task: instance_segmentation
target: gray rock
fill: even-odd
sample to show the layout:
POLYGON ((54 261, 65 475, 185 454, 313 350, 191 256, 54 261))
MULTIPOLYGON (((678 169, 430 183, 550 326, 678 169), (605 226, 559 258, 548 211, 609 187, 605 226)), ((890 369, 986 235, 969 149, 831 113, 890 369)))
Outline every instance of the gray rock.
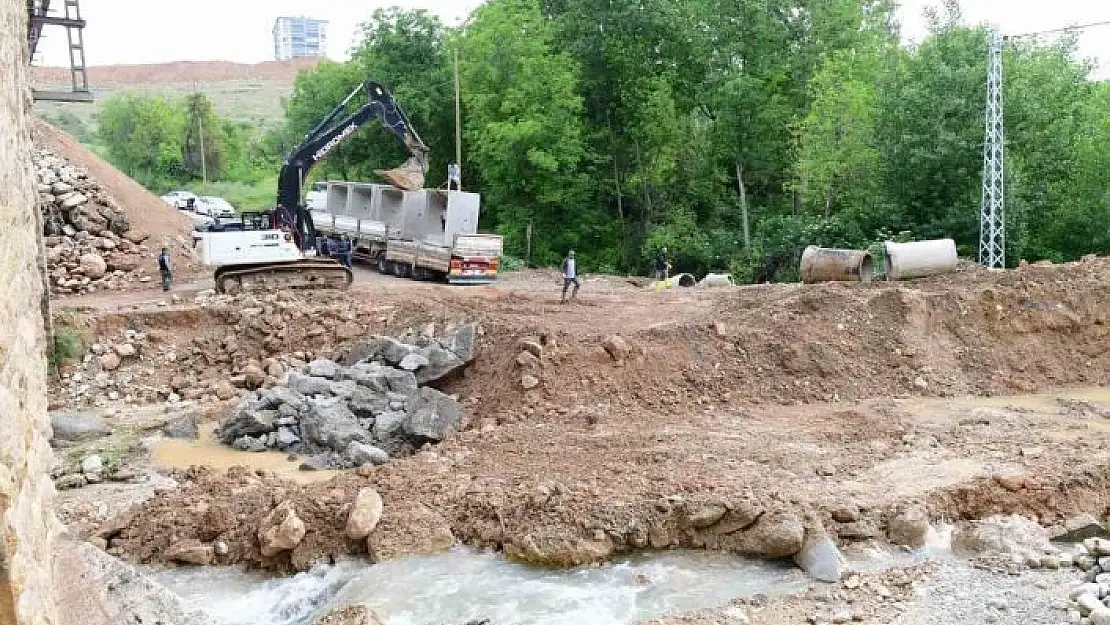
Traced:
POLYGON ((440 442, 449 434, 458 430, 461 425, 461 409, 454 399, 434 389, 425 387, 418 390, 410 400, 408 415, 404 429, 411 443, 416 447, 428 442, 440 442))
POLYGON ((330 360, 324 359, 318 359, 309 363, 307 369, 309 376, 326 378, 334 380, 338 378, 340 368, 338 364, 330 360))
POLYGON ((283 449, 300 442, 301 439, 287 427, 280 427, 275 434, 276 438, 275 443, 278 447, 283 449))
POLYGON ((1083 514, 1067 520, 1061 528, 1050 536, 1052 540, 1064 542, 1073 543, 1096 537, 1104 537, 1108 535, 1106 527, 1102 525, 1097 518, 1089 514, 1083 514))
POLYGON ((353 346, 348 350, 347 356, 341 361, 346 367, 362 362, 367 362, 375 360, 381 360, 391 365, 398 365, 404 357, 416 351, 415 347, 390 337, 377 337, 353 346))
POLYGON ((1090 583, 1085 583, 1077 586, 1069 593, 1069 599, 1076 600, 1081 596, 1085 594, 1090 594, 1098 596, 1100 591, 1098 584, 1090 583))
POLYGON ((267 448, 264 442, 259 438, 248 436, 242 436, 234 440, 232 444, 233 447, 241 451, 254 452, 261 452, 266 450, 267 448))
POLYGON ((795 562, 812 577, 820 581, 829 582, 838 582, 842 573, 844 561, 835 543, 826 536, 812 539, 807 539, 800 552, 794 556, 795 562))
POLYGON ((370 443, 370 435, 360 427, 356 418, 343 401, 337 398, 311 400, 308 412, 300 422, 302 440, 308 445, 310 450, 344 452, 352 441, 370 443))
POLYGON ((473 322, 461 326, 442 340, 443 345, 452 352, 465 363, 469 363, 473 361, 475 357, 475 346, 478 329, 478 324, 473 322))
POLYGON ((51 419, 53 439, 72 442, 81 442, 105 437, 111 433, 110 427, 99 417, 88 415, 74 415, 52 414, 51 419))
POLYGON ((378 442, 378 446, 394 457, 402 456, 410 446, 406 439, 405 432, 405 425, 409 416, 404 412, 385 411, 376 418, 373 430, 374 439, 378 442))
POLYGON ((1092 610, 1088 616, 1091 625, 1110 625, 1110 607, 1101 606, 1092 610))
POLYGON ((293 410, 293 414, 303 410, 307 405, 306 398, 301 394, 290 388, 282 386, 278 386, 260 391, 258 402, 256 409, 276 409, 280 411, 282 406, 288 406, 293 410))
POLYGON ((343 467, 343 461, 338 455, 333 452, 326 452, 313 455, 299 465, 299 470, 304 471, 313 471, 333 469, 343 467))
POLYGON ((437 344, 433 344, 421 349, 421 355, 428 361, 426 365, 415 371, 416 381, 421 385, 439 381, 450 376, 467 365, 467 362, 458 357, 455 353, 437 344))
POLYGON ((341 373, 341 378, 353 380, 360 385, 374 391, 400 393, 406 396, 416 391, 418 386, 416 378, 413 373, 374 363, 364 363, 352 366, 341 373))
POLYGON ((924 547, 929 526, 929 520, 926 510, 918 504, 909 504, 888 522, 887 537, 895 544, 918 548, 924 547))
POLYGON ((367 464, 371 464, 377 466, 387 463, 390 459, 389 454, 383 450, 368 444, 352 441, 348 446, 344 454, 346 460, 357 467, 367 464))
POLYGON ((82 472, 87 475, 96 475, 102 473, 104 469, 103 459, 98 455, 90 455, 82 460, 81 465, 82 472))
POLYGON ((163 429, 163 434, 170 438, 196 440, 199 436, 199 432, 195 417, 190 415, 177 419, 166 425, 163 429))
POLYGON ((244 436, 251 437, 268 434, 276 429, 275 420, 277 416, 276 411, 266 410, 253 410, 241 405, 233 410, 221 423, 219 429, 219 439, 225 443, 230 443, 244 436))
POLYGON ((359 386, 351 395, 348 400, 348 407, 358 418, 363 419, 373 418, 388 408, 390 401, 386 394, 379 392, 375 392, 365 387, 359 386))
POLYGON ((351 397, 362 387, 352 380, 341 380, 343 381, 331 382, 330 385, 330 392, 334 396, 346 399, 351 397))
POLYGON ((289 372, 287 379, 287 385, 289 389, 305 396, 331 395, 333 382, 328 379, 310 376, 295 372, 289 372))
POLYGON ((402 359, 398 365, 402 370, 409 371, 415 371, 430 364, 428 358, 420 354, 409 354, 402 359))
POLYGON ((1083 616, 1087 616, 1097 609, 1104 607, 1096 595, 1088 594, 1082 594, 1075 601, 1079 611, 1083 616))

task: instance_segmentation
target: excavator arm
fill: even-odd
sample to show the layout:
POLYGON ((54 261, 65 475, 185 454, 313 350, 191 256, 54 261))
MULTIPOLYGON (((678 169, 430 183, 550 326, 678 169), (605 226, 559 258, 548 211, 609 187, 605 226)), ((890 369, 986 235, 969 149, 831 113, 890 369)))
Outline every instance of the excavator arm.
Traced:
POLYGON ((332 151, 351 137, 363 126, 376 118, 401 140, 410 156, 399 168, 375 171, 396 187, 407 190, 422 189, 427 170, 429 149, 419 136, 406 115, 388 90, 378 82, 366 81, 354 90, 305 136, 301 143, 286 159, 279 173, 277 207, 274 212, 274 227, 290 227, 294 232, 301 250, 311 249, 315 243, 315 230, 311 215, 300 203, 304 182, 309 172, 332 151), (369 101, 341 120, 336 121, 346 110, 351 101, 363 92, 369 101))

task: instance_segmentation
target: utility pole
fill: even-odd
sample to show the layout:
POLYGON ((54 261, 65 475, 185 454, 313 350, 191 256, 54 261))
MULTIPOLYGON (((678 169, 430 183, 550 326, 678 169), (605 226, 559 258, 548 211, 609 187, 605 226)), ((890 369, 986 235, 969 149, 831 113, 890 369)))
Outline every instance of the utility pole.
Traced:
POLYGON ((1004 125, 1003 76, 1002 57, 1004 38, 998 30, 992 28, 989 32, 987 96, 985 121, 986 127, 984 149, 984 158, 981 212, 981 233, 979 257, 980 263, 986 267, 1000 269, 1005 267, 1005 214, 1004 125))
POLYGON ((455 150, 456 162, 459 178, 458 185, 460 192, 462 189, 462 160, 461 137, 461 116, 460 87, 459 68, 458 49, 454 49, 454 81, 455 103, 455 119, 456 133, 455 150))
MULTIPOLYGON (((200 157, 202 169, 202 180, 206 186, 208 182, 206 163, 206 156, 204 140, 203 112, 199 106, 199 98, 194 98, 198 105, 197 114, 198 131, 200 147, 200 157)), ((196 86, 196 82, 194 82, 194 97, 199 95, 196 86)))

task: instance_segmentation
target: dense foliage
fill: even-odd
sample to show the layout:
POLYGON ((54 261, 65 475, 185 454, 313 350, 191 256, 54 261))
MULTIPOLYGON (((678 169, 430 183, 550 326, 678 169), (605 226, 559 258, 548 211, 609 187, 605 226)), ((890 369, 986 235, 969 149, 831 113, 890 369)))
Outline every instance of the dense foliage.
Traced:
MULTIPOLYGON (((483 228, 505 235, 508 253, 524 257, 531 236, 531 263, 552 264, 573 247, 588 270, 641 272, 659 247, 668 246, 681 270, 731 269, 742 280, 790 279, 802 249, 809 244, 862 247, 888 239, 953 237, 968 258, 977 255, 986 73, 986 31, 963 24, 955 1, 931 17, 931 34, 912 48, 900 45, 892 0, 643 0, 633 3, 598 0, 491 0, 474 11, 463 26, 454 30, 422 10, 379 9, 363 27, 363 40, 347 63, 324 63, 300 75, 288 104, 285 131, 264 138, 184 103, 122 96, 105 106, 98 132, 115 162, 142 179, 196 180, 196 119, 202 119, 219 179, 252 179, 250 173, 278 167, 277 153, 287 149, 360 81, 371 78, 389 85, 434 153, 428 186, 441 185, 454 154, 453 55, 460 59, 465 187, 483 194, 483 228)), ((1006 47, 1008 258, 1065 260, 1110 250, 1110 222, 1110 85, 1090 80, 1090 67, 1077 60, 1071 40, 1047 45, 1012 39, 1006 47)), ((369 128, 330 155, 316 176, 372 180, 372 169, 396 165, 405 157, 396 141, 381 128, 369 128)))

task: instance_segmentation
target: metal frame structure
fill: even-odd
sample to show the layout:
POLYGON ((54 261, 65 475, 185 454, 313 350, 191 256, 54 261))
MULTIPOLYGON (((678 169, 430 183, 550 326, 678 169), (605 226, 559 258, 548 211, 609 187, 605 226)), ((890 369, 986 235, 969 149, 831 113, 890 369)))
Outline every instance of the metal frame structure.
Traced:
POLYGON ((30 58, 34 59, 44 26, 60 26, 66 29, 71 78, 71 91, 53 91, 33 90, 33 100, 71 102, 92 102, 93 96, 89 89, 83 38, 83 29, 87 23, 81 16, 79 0, 62 0, 63 16, 51 16, 51 0, 27 0, 29 22, 28 33, 28 46, 30 58))
POLYGON ((987 85, 987 99, 985 120, 986 128, 984 144, 984 155, 979 262, 986 267, 1000 269, 1005 267, 1005 143, 1002 52, 1005 39, 998 30, 992 29, 989 33, 989 55, 987 85))

